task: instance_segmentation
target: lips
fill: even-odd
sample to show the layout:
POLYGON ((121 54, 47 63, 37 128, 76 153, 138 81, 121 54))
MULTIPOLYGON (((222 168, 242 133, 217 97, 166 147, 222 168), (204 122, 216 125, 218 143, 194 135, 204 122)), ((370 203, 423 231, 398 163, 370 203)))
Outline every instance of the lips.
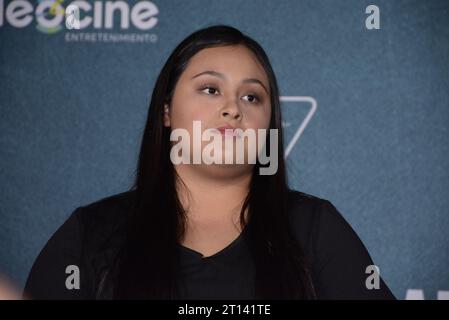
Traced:
POLYGON ((222 135, 236 137, 240 135, 236 132, 236 128, 233 127, 228 125, 224 125, 226 126, 217 127, 216 130, 218 130, 222 135))

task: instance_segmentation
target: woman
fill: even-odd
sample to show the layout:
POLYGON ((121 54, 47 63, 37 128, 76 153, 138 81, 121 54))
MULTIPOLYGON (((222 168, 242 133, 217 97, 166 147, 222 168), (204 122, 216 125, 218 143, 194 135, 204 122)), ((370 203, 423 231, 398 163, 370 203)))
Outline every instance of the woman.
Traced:
MULTIPOLYGON (((381 278, 376 288, 369 288, 366 270, 373 262, 359 238, 337 210, 329 201, 288 188, 285 171, 280 102, 276 78, 266 54, 258 43, 234 28, 227 26, 214 26, 194 32, 177 46, 166 62, 155 84, 141 147, 136 179, 131 190, 76 209, 49 241, 38 257, 29 275, 25 291, 31 298, 139 299, 395 299, 381 278), (171 151, 176 144, 170 136, 175 129, 184 129, 193 136, 194 121, 201 121, 204 130, 229 128, 279 130, 275 144, 267 136, 264 142, 271 154, 277 154, 275 174, 261 174, 262 162, 237 164, 198 164, 174 163, 171 151)), ((248 155, 248 143, 243 151, 248 155)), ((206 147, 202 141, 201 151, 206 147)), ((230 137, 224 134, 223 141, 230 137)), ((230 150, 223 147, 224 153, 230 150)))

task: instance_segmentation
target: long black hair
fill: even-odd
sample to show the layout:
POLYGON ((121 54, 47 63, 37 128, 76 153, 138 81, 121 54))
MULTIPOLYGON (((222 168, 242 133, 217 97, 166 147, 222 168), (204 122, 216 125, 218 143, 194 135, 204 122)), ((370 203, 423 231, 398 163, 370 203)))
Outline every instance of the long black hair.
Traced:
MULTIPOLYGON (((278 129, 278 171, 273 175, 258 175, 261 164, 257 161, 255 165, 248 192, 240 212, 240 222, 253 259, 255 267, 255 294, 257 299, 304 299, 315 298, 310 269, 301 247, 292 233, 287 211, 289 189, 286 176, 281 119, 281 111, 277 81, 266 53, 258 43, 235 28, 224 25, 215 25, 196 31, 181 42, 171 54, 162 69, 155 84, 150 103, 147 120, 142 140, 135 181, 131 188, 136 194, 134 209, 128 220, 127 238, 121 252, 120 267, 115 282, 114 297, 121 299, 177 299, 177 281, 178 245, 184 235, 186 215, 176 191, 177 175, 169 156, 170 152, 170 128, 163 126, 164 104, 170 105, 176 83, 192 57, 202 49, 221 46, 243 45, 252 51, 265 71, 270 84, 271 100, 271 110, 270 129, 278 129), (248 209, 246 220, 244 213, 248 209)), ((268 134, 266 150, 270 150, 268 134)))

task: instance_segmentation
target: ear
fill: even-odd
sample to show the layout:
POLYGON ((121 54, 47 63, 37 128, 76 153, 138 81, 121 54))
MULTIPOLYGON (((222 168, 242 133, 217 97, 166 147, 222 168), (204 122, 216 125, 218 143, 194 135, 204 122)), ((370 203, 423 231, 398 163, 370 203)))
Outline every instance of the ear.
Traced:
POLYGON ((171 126, 170 117, 169 108, 168 104, 164 104, 164 116, 163 123, 165 127, 169 127, 171 126))

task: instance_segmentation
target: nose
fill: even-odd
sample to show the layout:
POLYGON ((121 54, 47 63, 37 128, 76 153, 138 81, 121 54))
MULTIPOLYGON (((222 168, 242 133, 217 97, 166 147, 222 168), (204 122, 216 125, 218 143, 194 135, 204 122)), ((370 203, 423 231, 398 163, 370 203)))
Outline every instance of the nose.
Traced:
POLYGON ((242 116, 242 115, 239 105, 238 107, 238 103, 232 102, 231 102, 227 104, 226 105, 221 111, 221 116, 225 118, 231 117, 229 118, 232 119, 241 120, 242 116))

